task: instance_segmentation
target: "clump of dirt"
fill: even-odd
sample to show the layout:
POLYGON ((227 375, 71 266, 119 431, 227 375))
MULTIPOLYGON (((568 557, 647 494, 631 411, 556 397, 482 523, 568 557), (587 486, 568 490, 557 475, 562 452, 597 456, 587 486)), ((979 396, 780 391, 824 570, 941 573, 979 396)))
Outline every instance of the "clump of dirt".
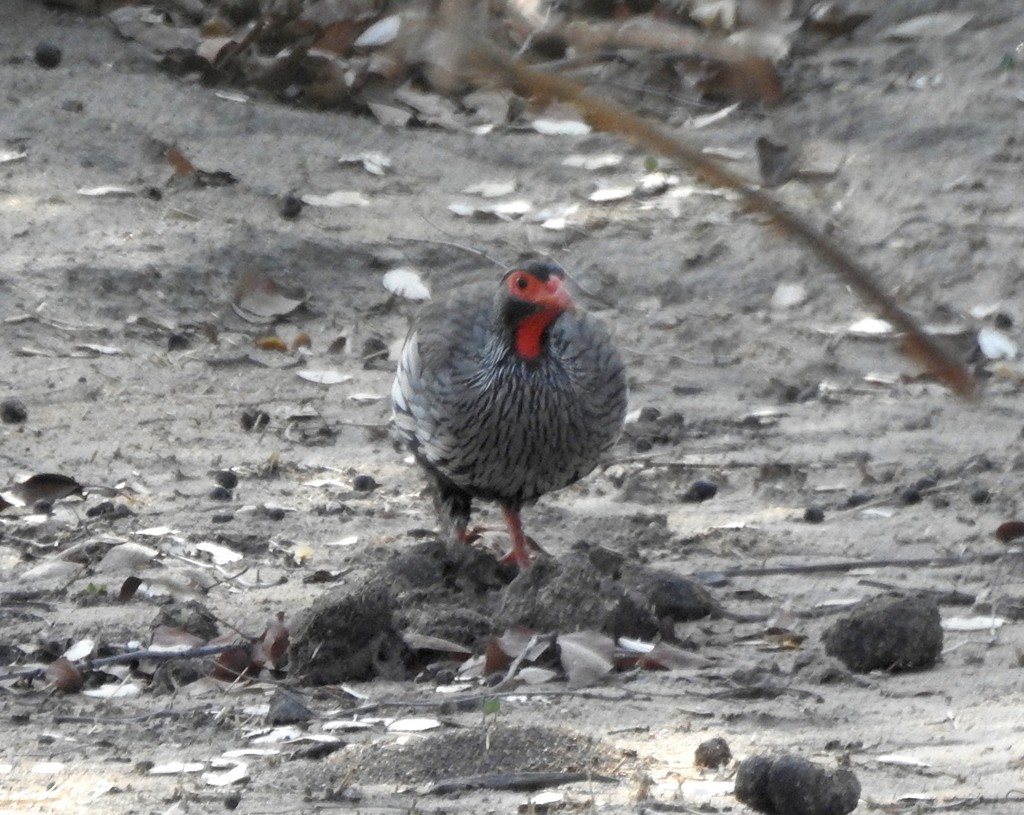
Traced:
POLYGON ((495 773, 552 772, 584 772, 607 775, 622 763, 623 755, 602 740, 551 727, 499 725, 475 729, 447 731, 403 744, 380 742, 363 746, 355 746, 338 755, 350 768, 354 776, 371 783, 419 783, 449 778, 495 773))
POLYGON ((337 588, 321 597, 301 616, 292 633, 290 661, 296 675, 317 684, 375 677, 402 678, 414 675, 424 664, 415 652, 403 644, 402 633, 440 637, 478 652, 492 636, 511 626, 525 626, 539 632, 599 631, 614 637, 674 639, 674 622, 703 618, 721 609, 707 591, 690 579, 636 563, 603 548, 580 545, 562 558, 539 555, 533 564, 509 582, 515 572, 489 555, 466 545, 429 540, 393 556, 374 571, 357 591, 337 588))
POLYGON ((735 794, 737 799, 751 808, 768 815, 845 815, 858 807, 861 785, 853 772, 845 768, 829 770, 799 756, 786 754, 774 757, 760 755, 750 757, 741 762, 737 772, 735 794))
POLYGON ((898 671, 925 668, 933 665, 942 653, 943 636, 939 609, 934 599, 926 596, 910 597, 881 596, 862 601, 845 617, 835 622, 824 634, 826 653, 839 659, 853 671, 866 672, 877 669, 898 671))

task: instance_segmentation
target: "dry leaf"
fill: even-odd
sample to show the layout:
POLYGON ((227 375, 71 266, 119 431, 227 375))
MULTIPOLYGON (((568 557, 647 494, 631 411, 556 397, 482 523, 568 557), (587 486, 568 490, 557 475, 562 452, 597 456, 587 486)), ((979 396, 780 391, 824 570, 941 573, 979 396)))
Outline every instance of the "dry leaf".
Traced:
POLYGON ((915 17, 885 29, 882 36, 889 39, 902 40, 913 40, 929 38, 943 38, 955 33, 964 27, 974 17, 973 13, 945 12, 936 12, 915 17))
POLYGON ((84 679, 80 671, 65 656, 55 660, 48 665, 45 672, 45 677, 56 689, 66 693, 75 693, 81 690, 84 685, 84 679))
POLYGON ((296 310, 306 302, 306 292, 300 286, 285 286, 267 275, 253 271, 246 271, 241 276, 235 288, 232 303, 234 310, 244 319, 251 322, 268 322, 277 317, 288 315, 296 310))
POLYGON ((613 670, 614 642, 604 634, 592 631, 581 631, 568 634, 560 635, 557 640, 560 661, 570 687, 577 688, 596 684, 613 670))
POLYGON ((40 500, 52 502, 74 495, 82 497, 83 487, 75 479, 61 474, 53 473, 40 473, 20 479, 12 486, 0 493, 0 498, 10 506, 20 507, 31 506, 40 500))

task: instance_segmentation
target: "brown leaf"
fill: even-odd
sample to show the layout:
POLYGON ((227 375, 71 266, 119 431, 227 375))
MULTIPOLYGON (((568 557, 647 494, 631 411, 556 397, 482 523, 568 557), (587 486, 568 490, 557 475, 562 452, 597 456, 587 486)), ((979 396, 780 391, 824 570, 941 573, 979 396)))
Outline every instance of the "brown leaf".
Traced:
POLYGON ((118 596, 118 602, 126 602, 132 599, 141 585, 143 581, 139 578, 135 576, 130 576, 123 581, 118 596))
POLYGON ((215 679, 232 682, 250 672, 253 667, 253 659, 250 646, 246 644, 240 644, 217 655, 211 675, 215 679))
POLYGON ((13 485, 0 494, 0 500, 9 506, 31 506, 40 500, 53 502, 72 495, 82 496, 84 488, 74 478, 56 473, 40 473, 31 476, 13 485))
POLYGON ((282 339, 275 335, 267 335, 257 338, 255 341, 256 346, 263 350, 282 352, 288 352, 288 344, 282 339))
POLYGON ((63 657, 56 659, 48 665, 45 672, 45 677, 56 689, 66 693, 75 693, 81 690, 84 685, 84 678, 78 668, 67 659, 63 657))
POLYGON ((196 173, 196 168, 177 146, 171 146, 165 152, 165 157, 172 167, 176 176, 188 176, 196 173))
POLYGON ((235 288, 232 304, 235 310, 242 318, 252 322, 268 322, 274 318, 290 314, 303 305, 306 299, 306 292, 300 286, 285 286, 267 275, 253 271, 246 271, 241 276, 235 288))

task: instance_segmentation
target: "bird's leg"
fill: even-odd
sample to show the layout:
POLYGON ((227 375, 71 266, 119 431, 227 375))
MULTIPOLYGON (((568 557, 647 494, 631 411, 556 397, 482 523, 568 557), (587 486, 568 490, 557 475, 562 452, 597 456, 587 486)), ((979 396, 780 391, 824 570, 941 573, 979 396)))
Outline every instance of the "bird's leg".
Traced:
POLYGON ((519 511, 517 507, 502 504, 501 508, 512 542, 512 550, 501 559, 503 563, 511 563, 523 569, 531 563, 531 550, 540 552, 544 551, 534 540, 523 532, 519 511))

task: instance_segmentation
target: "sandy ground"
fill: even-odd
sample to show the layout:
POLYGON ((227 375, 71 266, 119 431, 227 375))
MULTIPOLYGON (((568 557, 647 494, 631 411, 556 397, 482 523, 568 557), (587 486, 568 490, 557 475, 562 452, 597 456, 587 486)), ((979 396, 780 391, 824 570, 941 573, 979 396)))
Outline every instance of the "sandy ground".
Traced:
MULTIPOLYGON (((480 746, 541 725, 561 727, 567 756, 586 738, 596 740, 621 783, 565 786, 563 806, 613 812, 648 808, 744 812, 729 793, 729 777, 695 769, 693 751, 706 737, 724 736, 736 756, 789 750, 831 767, 845 761, 863 783, 861 810, 1019 813, 1023 579, 1016 557, 950 566, 871 566, 871 561, 1002 554, 993 529, 1019 515, 1024 415, 1014 378, 986 376, 981 400, 966 404, 932 383, 899 379, 913 370, 892 341, 840 335, 867 312, 818 262, 722 197, 699 188, 668 206, 633 199, 599 207, 584 201, 598 177, 561 163, 566 154, 622 153, 626 161, 600 181, 627 181, 642 173, 645 155, 609 137, 384 129, 368 118, 292 109, 264 99, 241 104, 160 72, 101 19, 82 18, 19 0, 6 0, 0 43, 0 149, 25 150, 26 159, 0 166, 0 397, 23 400, 28 422, 0 425, 0 482, 22 473, 63 472, 91 488, 85 501, 60 504, 43 524, 11 512, 0 521, 0 649, 9 663, 40 643, 146 641, 162 601, 144 596, 124 605, 94 595, 98 587, 115 594, 129 566, 70 573, 37 570, 72 545, 102 549, 124 541, 156 547, 169 584, 215 573, 196 544, 212 541, 244 553, 249 585, 222 584, 201 593, 217 616, 255 634, 279 610, 295 615, 322 590, 302 579, 322 568, 356 589, 384 548, 410 546, 409 530, 433 525, 418 473, 394 447, 386 429, 392 364, 363 365, 368 340, 396 348, 416 307, 392 302, 380 279, 393 266, 415 266, 435 292, 486 275, 533 252, 551 255, 572 270, 584 305, 612 325, 630 366, 631 407, 682 413, 685 420, 630 426, 606 468, 526 512, 526 525, 556 557, 581 538, 680 573, 863 560, 857 571, 734 576, 713 592, 734 613, 770 615, 806 638, 801 648, 781 651, 758 635, 765 626, 719 619, 677 626, 678 637, 715 662, 714 670, 618 677, 590 692, 505 701, 495 726, 475 711, 445 713, 442 734, 341 733, 355 745, 322 758, 249 755, 249 783, 226 791, 196 774, 147 775, 150 763, 208 760, 251 745, 271 688, 183 690, 110 701, 4 687, 0 697, 0 812, 211 812, 240 796, 239 811, 508 811, 528 800, 526 792, 421 796, 424 773, 366 774, 365 750, 477 732, 480 746), (887 589, 966 595, 967 606, 942 603, 944 619, 1000 615, 1006 624, 975 631, 947 630, 941 662, 926 672, 859 676, 829 671, 819 640, 839 604, 887 589), (253 348, 263 330, 236 317, 229 304, 235 280, 250 269, 304 285, 309 307, 278 328, 286 339, 303 330, 313 341, 308 358, 253 348), (564 232, 529 223, 459 219, 446 210, 470 183, 511 178, 536 208, 583 200, 586 219, 564 232), (163 186, 171 173, 153 154, 153 141, 176 142, 203 169, 230 171, 240 183, 209 189, 164 188, 162 197, 82 197, 75 191, 102 185, 163 186), (306 208, 296 221, 279 217, 280 195, 362 191, 366 207, 306 208), (379 179, 336 159, 370 149, 392 157, 393 171, 379 179), (214 472, 227 467, 242 476, 230 502, 210 500, 214 472), (699 476, 719 484, 718 497, 697 506, 679 498, 699 476), (41 39, 64 49, 60 67, 43 71, 30 57, 41 39), (134 514, 120 519, 88 518, 85 511, 111 495, 134 514), (772 308, 780 283, 802 283, 808 297, 789 309, 772 308), (300 368, 347 373, 351 380, 327 387, 297 377, 300 368), (265 410, 271 421, 261 433, 242 430, 245 409, 265 410), (908 505, 900 494, 923 477, 938 486, 908 505), (370 474, 381 486, 366 494, 350 488, 353 475, 370 474), (11 601, 13 591, 43 590, 32 602, 11 601), (811 505, 825 510, 820 525, 802 520, 811 505), (173 332, 188 338, 186 349, 167 350, 173 332), (857 493, 872 496, 864 507, 845 508, 857 493)), ((952 37, 900 43, 878 36, 893 21, 955 3, 884 4, 855 37, 796 60, 787 68, 788 99, 769 114, 740 111, 692 135, 710 146, 740 152, 739 168, 754 171, 754 138, 796 139, 842 161, 834 176, 782 186, 779 197, 834 230, 924 322, 974 331, 1000 314, 1003 333, 1020 342, 1024 69, 999 65, 1020 43, 1015 1, 973 3, 974 21, 952 37)), ((353 686, 372 700, 437 700, 430 686, 377 681, 353 686)), ((306 689, 306 703, 329 719, 354 701, 338 689, 306 689)), ((379 715, 420 715, 420 708, 397 706, 379 715)), ((484 507, 481 522, 499 526, 496 509, 484 507)))

